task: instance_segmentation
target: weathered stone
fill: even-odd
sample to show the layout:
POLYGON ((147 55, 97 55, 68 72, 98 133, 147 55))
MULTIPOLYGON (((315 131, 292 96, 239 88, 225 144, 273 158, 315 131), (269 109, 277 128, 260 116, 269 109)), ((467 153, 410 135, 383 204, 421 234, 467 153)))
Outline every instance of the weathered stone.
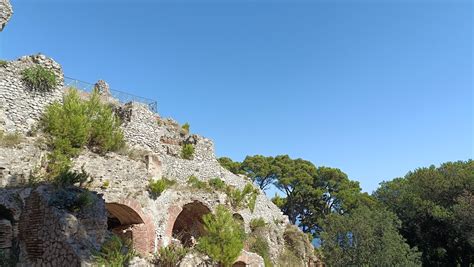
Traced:
POLYGON ((13 14, 13 10, 9 0, 0 0, 0 31, 2 31, 10 19, 13 14))

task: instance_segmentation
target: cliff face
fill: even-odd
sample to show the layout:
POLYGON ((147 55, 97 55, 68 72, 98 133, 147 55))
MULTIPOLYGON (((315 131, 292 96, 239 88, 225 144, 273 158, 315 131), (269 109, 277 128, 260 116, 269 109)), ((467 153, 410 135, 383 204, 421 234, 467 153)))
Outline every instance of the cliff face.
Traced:
MULTIPOLYGON (((149 110, 147 106, 139 103, 121 103, 107 95, 108 90, 103 90, 103 100, 113 105, 116 112, 122 119, 122 126, 128 149, 120 153, 109 153, 102 156, 86 149, 77 157, 73 159, 73 169, 86 171, 92 178, 88 188, 98 193, 98 201, 104 204, 105 209, 95 208, 96 217, 107 216, 107 224, 93 223, 94 227, 87 227, 86 233, 98 233, 107 230, 132 241, 136 250, 144 256, 154 253, 162 246, 166 246, 175 241, 188 242, 189 240, 183 237, 184 233, 198 237, 202 226, 201 216, 212 211, 221 203, 232 209, 235 218, 242 219, 246 232, 250 232, 249 224, 252 219, 263 218, 267 224, 265 238, 269 244, 271 258, 275 260, 285 248, 284 232, 288 225, 288 218, 256 187, 257 194, 255 207, 252 211, 249 207, 233 207, 227 194, 221 191, 195 189, 188 182, 189 177, 194 176, 200 181, 206 182, 214 178, 219 178, 233 188, 242 190, 251 181, 246 177, 236 175, 221 167, 216 158, 212 141, 201 136, 187 133, 174 120, 162 118, 157 114, 149 110), (153 197, 147 189, 150 180, 159 180, 165 178, 173 180, 177 183, 162 193, 159 197, 153 197), (195 150, 191 159, 181 158, 181 149, 184 144, 192 144, 195 150)), ((27 188, 33 174, 44 165, 48 151, 44 143, 44 136, 36 130, 38 122, 46 107, 54 101, 62 101, 63 93, 67 91, 63 84, 63 74, 60 65, 43 55, 23 57, 0 68, 0 129, 5 132, 18 132, 22 137, 22 141, 14 147, 0 147, 0 186, 27 188), (33 65, 40 65, 53 71, 58 78, 57 86, 48 92, 35 92, 30 90, 21 79, 21 70, 33 65)), ((262 266, 264 261, 258 255, 244 251, 241 257, 241 262, 252 262, 252 266, 262 266)), ((10 222, 16 224, 21 223, 21 215, 32 211, 31 205, 24 204, 14 209, 20 216, 10 222)), ((91 260, 91 254, 77 252, 73 249, 74 253, 68 256, 79 262, 87 262, 91 260)), ((24 249, 20 252, 21 262, 30 263, 31 251, 24 249)), ((36 190, 34 196, 40 198, 48 198, 47 190, 36 190)), ((9 211, 11 205, 0 199, 0 208, 9 211)), ((38 258, 48 257, 42 249, 34 256, 38 258)), ((16 238, 19 247, 24 248, 26 242, 20 238, 16 238)), ((102 237, 96 240, 95 244, 102 242, 104 234, 85 234, 102 237)), ((64 214, 57 217, 74 217, 76 221, 80 221, 75 214, 64 214)), ((68 244, 81 243, 80 239, 68 239, 68 244)), ((45 203, 43 210, 49 209, 45 203)), ((88 97, 85 91, 81 96, 88 97)), ((17 237, 22 237, 21 230, 17 237)), ((194 263, 199 260, 192 258, 194 263)))

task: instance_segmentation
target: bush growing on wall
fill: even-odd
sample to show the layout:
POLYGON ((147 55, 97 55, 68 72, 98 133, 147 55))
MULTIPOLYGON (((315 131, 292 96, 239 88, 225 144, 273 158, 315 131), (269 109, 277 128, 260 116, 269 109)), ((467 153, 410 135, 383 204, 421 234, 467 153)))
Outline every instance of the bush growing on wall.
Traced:
POLYGON ((79 96, 78 91, 72 88, 64 98, 63 103, 55 102, 47 108, 42 120, 42 124, 44 131, 50 135, 49 145, 53 149, 49 155, 50 161, 48 165, 48 170, 52 178, 69 169, 71 158, 77 156, 85 145, 94 151, 100 153, 105 153, 109 151, 115 151, 124 146, 124 141, 123 134, 120 128, 120 121, 109 106, 100 102, 98 92, 94 91, 89 100, 82 100, 79 96))
POLYGON ((170 246, 160 248, 159 252, 158 253, 153 261, 153 263, 159 266, 170 267, 178 266, 178 265, 189 251, 190 250, 186 248, 173 243, 169 245, 170 246))
POLYGON ((218 263, 222 266, 230 266, 237 258, 240 254, 243 247, 243 243, 245 239, 245 233, 240 225, 233 217, 231 212, 221 205, 217 207, 215 214, 207 214, 203 216, 204 226, 207 234, 199 238, 197 246, 198 250, 207 255, 214 261, 218 263))
POLYGON ((163 192, 168 188, 176 183, 176 181, 167 179, 166 178, 162 178, 162 179, 154 181, 152 180, 149 181, 149 185, 148 187, 149 191, 153 198, 156 198, 160 196, 162 192, 163 192))
POLYGON ((95 259, 99 266, 128 266, 126 265, 135 255, 135 253, 131 245, 132 244, 124 243, 118 236, 114 235, 105 242, 102 246, 100 251, 95 253, 95 259))
POLYGON ((182 148, 181 156, 184 160, 185 159, 191 160, 193 158, 194 150, 195 150, 193 145, 191 144, 184 144, 182 148))
POLYGON ((56 77, 53 71, 46 69, 41 66, 35 66, 26 69, 22 71, 22 79, 25 84, 32 90, 45 91, 51 91, 56 85, 56 77))

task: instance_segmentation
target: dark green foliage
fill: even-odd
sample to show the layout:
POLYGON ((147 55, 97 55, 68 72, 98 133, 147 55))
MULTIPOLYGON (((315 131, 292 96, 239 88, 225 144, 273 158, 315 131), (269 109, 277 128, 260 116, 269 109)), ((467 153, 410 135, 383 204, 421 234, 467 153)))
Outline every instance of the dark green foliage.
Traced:
POLYGON ((110 107, 104 104, 100 103, 98 94, 95 90, 88 101, 82 100, 75 89, 70 89, 69 93, 65 96, 62 104, 57 102, 54 103, 47 108, 42 120, 42 124, 44 131, 50 135, 49 147, 53 150, 49 155, 48 173, 49 171, 51 178, 69 169, 71 159, 79 154, 83 147, 87 146, 97 153, 105 153, 109 151, 115 151, 124 146, 124 141, 119 119, 114 114, 110 107))
POLYGON ((104 243, 99 251, 95 253, 95 259, 96 263, 100 265, 117 267, 124 266, 136 255, 130 243, 126 243, 117 236, 114 235, 104 243))
POLYGON ((182 147, 181 156, 183 159, 187 159, 189 160, 193 159, 194 150, 194 146, 191 144, 184 144, 182 147))
POLYGON ((263 228, 267 226, 267 224, 264 219, 260 217, 260 218, 257 219, 257 218, 252 219, 249 224, 252 231, 255 231, 259 229, 259 228, 263 228))
POLYGON ((326 263, 331 266, 420 266, 419 258, 421 254, 409 246, 398 232, 398 228, 400 223, 394 214, 383 209, 370 208, 361 206, 353 210, 350 214, 341 215, 339 214, 331 214, 326 218, 326 222, 323 226, 324 230, 321 235, 323 255, 325 255, 326 263))
POLYGON ((90 207, 97 200, 95 196, 90 192, 86 190, 72 187, 73 188, 61 188, 54 192, 50 200, 49 201, 49 205, 61 209, 65 209, 71 212, 77 212, 84 209, 90 207))
POLYGON ((274 183, 279 176, 281 170, 273 157, 267 157, 260 155, 253 156, 247 156, 244 160, 241 165, 241 169, 245 174, 251 178, 254 183, 255 183, 263 190, 267 189, 270 185, 274 183))
POLYGON ((162 179, 154 181, 152 180, 149 181, 148 189, 153 198, 156 198, 160 196, 162 192, 163 192, 168 188, 176 183, 176 181, 167 179, 166 178, 162 178, 162 179))
POLYGON ((22 71, 22 79, 25 84, 32 90, 45 91, 51 91, 56 85, 56 77, 53 71, 46 69, 41 66, 35 66, 26 69, 22 71))
POLYGON ((252 212, 255 206, 256 197, 258 194, 258 190, 254 188, 252 184, 248 183, 244 188, 243 190, 237 189, 238 188, 227 187, 226 192, 229 198, 231 206, 234 208, 242 208, 246 206, 247 207, 248 207, 252 212))
POLYGON ((74 185, 77 184, 81 187, 89 180, 90 176, 86 173, 84 169, 83 168, 81 172, 67 171, 62 172, 57 176, 54 178, 54 182, 57 187, 69 187, 74 185))
POLYGON ((170 246, 160 248, 159 252, 158 253, 153 261, 153 263, 159 266, 168 267, 174 267, 179 265, 179 264, 189 251, 189 249, 178 245, 172 244, 168 245, 170 246))
POLYGON ((125 143, 122 130, 120 128, 121 121, 114 113, 109 105, 101 103, 99 94, 95 90, 90 98, 86 103, 87 107, 86 112, 90 120, 90 136, 88 142, 88 146, 96 152, 102 154, 111 151, 117 151, 123 147, 124 147, 125 143))
POLYGON ((420 168, 408 173, 404 178, 398 178, 391 181, 382 183, 380 187, 374 194, 376 198, 397 215, 402 222, 400 232, 411 246, 417 246, 422 253, 423 266, 467 266, 474 263, 474 197, 474 160, 467 161, 449 162, 443 164, 439 167, 431 166, 427 168, 420 168))
POLYGON ((223 181, 219 178, 213 178, 208 181, 209 185, 214 189, 220 191, 224 191, 226 187, 226 185, 224 181, 223 181))
POLYGON ((274 204, 281 209, 284 207, 285 207, 286 203, 286 198, 284 198, 276 194, 275 195, 272 199, 271 199, 274 204))
POLYGON ((0 67, 6 67, 8 65, 8 61, 2 60, 0 60, 0 67))
POLYGON ((222 158, 218 158, 218 160, 221 166, 233 173, 236 174, 243 174, 243 172, 241 169, 241 163, 239 162, 235 162, 231 159, 227 157, 220 157, 222 158))
POLYGON ((208 214, 203 216, 204 226, 207 234, 199 238, 198 243, 196 248, 201 252, 209 256, 214 261, 224 266, 231 266, 240 254, 243 247, 243 243, 245 239, 245 234, 241 226, 233 217, 231 212, 221 205, 216 208, 215 214, 208 214))

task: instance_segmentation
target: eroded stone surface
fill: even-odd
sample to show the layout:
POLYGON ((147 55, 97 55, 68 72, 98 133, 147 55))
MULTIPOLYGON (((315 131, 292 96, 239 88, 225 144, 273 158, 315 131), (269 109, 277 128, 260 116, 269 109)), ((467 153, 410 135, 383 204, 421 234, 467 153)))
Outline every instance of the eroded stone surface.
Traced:
POLYGON ((3 30, 5 26, 8 22, 13 14, 13 9, 9 1, 10 0, 0 0, 0 31, 4 31, 3 30))

